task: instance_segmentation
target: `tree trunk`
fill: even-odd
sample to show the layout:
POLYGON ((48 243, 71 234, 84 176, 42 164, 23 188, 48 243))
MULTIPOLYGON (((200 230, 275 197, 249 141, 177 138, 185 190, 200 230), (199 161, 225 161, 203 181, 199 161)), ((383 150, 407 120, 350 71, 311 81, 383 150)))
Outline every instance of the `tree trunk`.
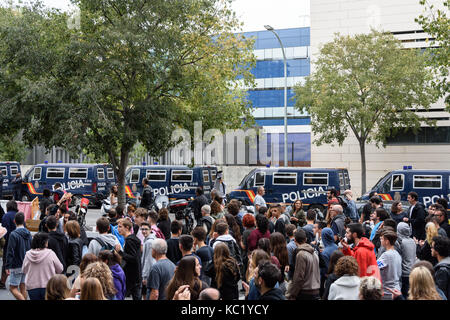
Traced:
POLYGON ((126 183, 125 179, 125 175, 129 160, 129 156, 130 150, 123 150, 122 148, 121 153, 120 162, 118 167, 119 169, 117 173, 118 191, 118 204, 121 205, 125 205, 126 203, 125 183, 126 183))
POLYGON ((361 196, 365 194, 366 190, 366 164, 365 145, 365 140, 360 140, 359 143, 360 147, 361 165, 361 196))

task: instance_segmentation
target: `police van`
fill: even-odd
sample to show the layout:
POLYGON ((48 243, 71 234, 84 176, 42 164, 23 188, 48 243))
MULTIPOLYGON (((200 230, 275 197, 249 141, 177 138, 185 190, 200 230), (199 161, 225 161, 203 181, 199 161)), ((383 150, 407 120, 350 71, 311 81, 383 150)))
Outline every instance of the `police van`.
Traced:
POLYGON ((368 200, 370 192, 375 191, 384 200, 390 200, 407 201, 407 196, 409 192, 413 191, 417 193, 419 197, 419 202, 421 202, 427 207, 431 204, 436 203, 436 199, 443 198, 450 202, 450 170, 426 170, 414 169, 410 166, 404 166, 402 170, 397 170, 391 171, 381 178, 370 191, 361 197, 362 200, 368 200))
POLYGON ((149 180, 149 184, 153 190, 153 196, 162 195, 168 196, 170 200, 183 199, 190 199, 195 197, 195 190, 199 187, 203 187, 204 192, 208 197, 216 179, 217 169, 215 166, 200 166, 196 167, 180 166, 146 165, 143 162, 143 165, 130 166, 126 172, 126 185, 125 189, 127 197, 134 200, 138 195, 142 195, 143 188, 142 181, 145 177, 149 180))
POLYGON ((21 167, 19 162, 12 161, 9 161, 5 162, 0 162, 0 169, 2 173, 3 177, 3 181, 2 194, 3 198, 8 198, 8 199, 13 197, 13 191, 14 185, 10 182, 15 178, 17 173, 21 173, 21 167))
POLYGON ((347 189, 351 189, 349 175, 347 169, 343 168, 334 169, 320 168, 310 168, 280 167, 278 168, 260 168, 254 169, 247 174, 240 183, 238 188, 229 193, 228 198, 241 200, 245 205, 253 205, 258 186, 264 186, 265 192, 264 198, 267 204, 276 203, 284 203, 289 204, 293 203, 297 200, 301 200, 305 208, 317 208, 324 212, 328 202, 326 194, 328 189, 335 188, 338 192, 342 193, 347 189))
POLYGON ((115 175, 112 167, 107 164, 88 164, 46 163, 32 166, 27 172, 23 178, 22 197, 22 201, 30 201, 37 196, 41 200, 44 189, 55 190, 54 186, 58 181, 64 190, 73 194, 73 203, 77 204, 83 197, 89 199, 90 203, 96 205, 100 205, 102 200, 109 196, 111 187, 116 183, 115 175))

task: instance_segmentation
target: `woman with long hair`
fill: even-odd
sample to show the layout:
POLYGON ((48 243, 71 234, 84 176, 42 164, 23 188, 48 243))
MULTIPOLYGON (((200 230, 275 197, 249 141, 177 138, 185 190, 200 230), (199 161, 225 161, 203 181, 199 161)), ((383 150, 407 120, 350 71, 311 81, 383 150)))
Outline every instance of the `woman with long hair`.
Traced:
POLYGON ((402 222, 404 217, 407 217, 407 212, 403 210, 403 207, 401 201, 394 201, 392 204, 390 212, 390 216, 397 224, 401 222, 402 222))
POLYGON ((215 230, 216 230, 217 224, 219 224, 221 222, 226 222, 225 218, 220 218, 222 219, 216 219, 212 225, 209 233, 207 236, 206 240, 206 244, 211 247, 212 247, 218 235, 215 230))
POLYGON ((215 246, 214 252, 213 263, 214 267, 208 275, 212 278, 211 286, 219 290, 220 293, 223 300, 238 300, 239 296, 238 283, 240 279, 240 273, 238 265, 235 259, 230 254, 228 246, 225 243, 221 242, 215 246))
POLYGON ((268 218, 264 215, 259 213, 256 217, 256 229, 252 231, 248 237, 248 248, 247 250, 249 254, 254 250, 257 249, 259 239, 264 238, 269 238, 270 236, 269 226, 269 222, 268 218))
POLYGON ((83 280, 81 286, 81 291, 80 300, 107 300, 104 295, 103 292, 103 288, 101 282, 96 278, 92 277, 83 280))
POLYGON ((410 274, 409 281, 410 286, 408 294, 408 300, 442 300, 436 289, 435 285, 434 280, 429 270, 425 267, 421 266, 413 269, 410 274))
POLYGON ((45 300, 64 300, 68 298, 70 294, 70 290, 67 284, 67 278, 65 275, 61 274, 57 274, 50 278, 48 282, 46 287, 45 300))
POLYGON ((180 286, 185 285, 189 285, 189 289, 191 294, 191 300, 197 300, 199 295, 202 290, 208 287, 206 283, 200 280, 201 267, 198 259, 193 256, 185 256, 180 260, 178 265, 175 271, 174 275, 168 284, 166 296, 168 300, 172 300, 176 292, 180 286))
POLYGON ((345 257, 341 250, 336 250, 331 254, 328 266, 328 270, 325 276, 326 277, 323 296, 322 295, 322 300, 328 300, 329 291, 332 283, 333 284, 338 278, 338 276, 335 271, 335 267, 338 261, 341 257, 345 257))
POLYGON ((258 266, 261 261, 265 260, 270 262, 270 255, 265 251, 261 249, 255 249, 251 254, 249 265, 247 270, 246 279, 249 286, 249 290, 247 296, 247 300, 259 300, 261 295, 259 291, 254 282, 256 276, 258 272, 258 266))
POLYGON ((213 200, 210 206, 211 206, 211 211, 210 216, 214 218, 215 220, 219 219, 224 218, 224 214, 223 209, 219 202, 215 200, 213 200))
POLYGON ((99 252, 98 256, 99 260, 107 264, 111 271, 113 277, 113 281, 116 291, 115 300, 124 300, 126 292, 126 278, 123 270, 120 265, 121 261, 121 257, 116 251, 104 250, 99 252))
POLYGON ((81 262, 79 266, 80 267, 80 271, 78 276, 75 280, 72 286, 71 292, 70 293, 70 297, 75 298, 76 294, 80 292, 81 288, 81 280, 82 274, 88 265, 94 262, 98 261, 98 260, 97 256, 91 253, 86 253, 82 258, 81 262))
POLYGON ((418 258, 421 260, 425 260, 431 262, 434 267, 438 263, 437 258, 433 257, 431 251, 431 246, 433 237, 438 236, 438 230, 436 226, 433 222, 428 222, 425 227, 426 233, 426 238, 425 240, 421 240, 419 241, 415 240, 417 245, 417 249, 416 253, 418 258))
POLYGON ((117 291, 115 288, 112 273, 108 266, 104 262, 98 261, 88 265, 82 274, 83 279, 93 278, 97 278, 100 282, 102 286, 102 291, 105 297, 109 300, 114 300, 117 291))
POLYGON ((280 262, 277 257, 273 254, 272 254, 270 242, 270 237, 268 238, 262 238, 258 240, 258 244, 257 248, 260 249, 265 250, 263 251, 267 252, 270 257, 270 262, 274 264, 281 270, 281 266, 280 262))
POLYGON ((242 237, 239 225, 237 224, 236 219, 234 216, 228 213, 224 215, 226 216, 225 217, 226 221, 229 227, 229 231, 230 235, 234 238, 241 249, 243 248, 242 237))
POLYGON ((302 227, 307 224, 306 223, 306 214, 304 210, 303 209, 303 204, 301 200, 297 199, 292 205, 292 209, 291 216, 292 214, 291 220, 290 218, 292 224, 293 223, 297 228, 298 226, 302 227))
POLYGON ((67 266, 74 265, 79 266, 81 262, 82 256, 83 245, 83 241, 81 238, 81 230, 78 221, 74 220, 71 220, 66 223, 65 227, 68 237, 68 250, 67 254, 66 261, 67 266))
POLYGON ((270 250, 273 256, 277 258, 280 264, 280 271, 281 275, 279 280, 280 288, 284 294, 286 290, 285 274, 289 269, 289 258, 287 248, 287 244, 285 238, 282 234, 278 232, 274 232, 270 237, 270 250))

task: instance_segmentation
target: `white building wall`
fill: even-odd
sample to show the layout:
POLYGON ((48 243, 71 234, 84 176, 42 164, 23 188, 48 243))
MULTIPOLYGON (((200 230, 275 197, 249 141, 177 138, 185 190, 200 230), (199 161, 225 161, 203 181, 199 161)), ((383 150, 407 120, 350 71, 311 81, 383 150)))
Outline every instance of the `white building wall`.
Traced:
MULTIPOLYGON (((311 73, 314 72, 315 57, 318 53, 322 44, 333 40, 335 33, 339 33, 343 35, 352 35, 360 33, 369 33, 372 27, 378 30, 394 32, 421 30, 421 26, 414 21, 424 10, 417 0, 376 0, 312 0, 311 5, 311 73)), ((429 144, 431 145, 390 145, 385 148, 372 145, 366 145, 367 184, 365 189, 369 190, 386 172, 396 169, 401 169, 405 164, 417 169, 450 169, 450 145, 429 144)), ((348 167, 353 190, 357 195, 361 195, 361 167, 359 145, 356 139, 353 135, 346 140, 341 147, 329 145, 316 146, 312 142, 311 149, 311 167, 348 167)), ((400 40, 428 38, 424 32, 416 34, 400 34, 395 36, 400 40)), ((419 48, 428 46, 427 42, 421 41, 419 42, 406 42, 404 47, 413 48, 419 48)), ((443 98, 432 106, 432 108, 443 109, 444 105, 443 98)), ((442 7, 442 1, 434 0, 427 1, 437 7, 442 7)), ((450 121, 438 121, 438 126, 450 126, 450 121)), ((446 112, 439 112, 440 117, 449 117, 450 113, 446 112)), ((439 114, 430 112, 427 116, 436 116, 439 114)), ((314 133, 311 140, 314 141, 314 133)))

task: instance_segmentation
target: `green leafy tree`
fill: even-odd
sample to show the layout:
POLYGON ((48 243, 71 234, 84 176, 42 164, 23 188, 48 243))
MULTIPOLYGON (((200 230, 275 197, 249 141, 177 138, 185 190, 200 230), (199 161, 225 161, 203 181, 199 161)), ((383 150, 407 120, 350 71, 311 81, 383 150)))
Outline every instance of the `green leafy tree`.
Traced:
POLYGON ((296 86, 295 90, 296 108, 311 115, 312 131, 317 135, 316 144, 331 143, 337 142, 341 146, 351 131, 359 142, 361 161, 362 194, 366 193, 366 159, 365 148, 367 143, 374 143, 378 146, 385 145, 387 137, 394 135, 400 130, 411 128, 417 130, 423 122, 431 126, 434 122, 420 116, 414 112, 418 107, 428 109, 436 99, 437 94, 431 85, 432 73, 426 68, 425 57, 415 50, 403 50, 400 42, 392 35, 372 30, 371 34, 360 34, 353 36, 342 36, 337 34, 334 40, 322 46, 315 62, 315 71, 308 77, 303 85, 296 86))
POLYGON ((30 144, 40 144, 46 147, 60 146, 74 154, 83 151, 97 160, 106 154, 114 169, 119 183, 119 202, 125 202, 125 172, 134 146, 139 142, 153 156, 159 156, 172 147, 171 136, 174 129, 191 124, 195 120, 205 120, 204 130, 208 129, 209 119, 216 117, 214 127, 220 129, 241 127, 243 118, 251 118, 251 109, 235 79, 241 76, 246 86, 254 83, 249 69, 254 65, 252 44, 234 31, 241 26, 230 6, 230 1, 216 0, 151 0, 112 0, 108 1, 74 0, 80 11, 78 28, 69 28, 66 22, 68 15, 57 10, 48 10, 38 3, 20 10, 20 14, 8 16, 0 21, 0 45, 4 83, 11 83, 12 89, 1 83, 0 91, 8 92, 2 109, 9 107, 13 114, 20 112, 25 116, 24 139, 30 144))
POLYGON ((434 38, 430 42, 431 49, 429 49, 430 53, 430 64, 435 70, 438 77, 435 81, 435 85, 440 92, 442 97, 445 97, 446 108, 450 111, 450 95, 447 94, 450 92, 449 78, 450 62, 450 16, 448 16, 450 5, 450 1, 446 0, 442 2, 442 8, 438 8, 424 0, 420 0, 420 4, 426 7, 426 12, 414 20, 421 25, 424 31, 432 36, 434 38))

